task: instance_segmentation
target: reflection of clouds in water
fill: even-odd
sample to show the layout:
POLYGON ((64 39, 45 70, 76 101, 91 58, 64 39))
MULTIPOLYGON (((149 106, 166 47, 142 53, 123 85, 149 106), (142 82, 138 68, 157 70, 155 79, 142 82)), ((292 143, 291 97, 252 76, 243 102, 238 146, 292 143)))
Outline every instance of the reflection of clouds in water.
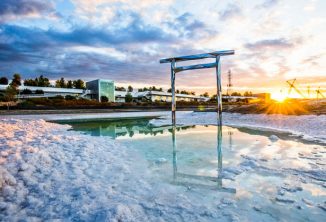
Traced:
POLYGON ((326 197, 326 193, 325 189, 322 188, 322 187, 315 184, 302 184, 303 189, 306 191, 310 192, 312 196, 322 196, 326 197))
MULTIPOLYGON (((218 177, 217 143, 217 126, 197 126, 193 128, 182 128, 176 132, 178 164, 177 168, 179 175, 177 179, 180 186, 190 186, 189 192, 212 192, 210 197, 217 193, 221 196, 220 190, 216 187, 233 188, 237 192, 230 197, 238 199, 236 204, 239 208, 258 207, 270 213, 269 208, 280 210, 284 204, 293 204, 293 208, 305 195, 315 203, 319 193, 322 196, 323 186, 313 184, 324 175, 314 173, 314 169, 310 163, 316 163, 323 160, 324 156, 318 157, 323 149, 317 145, 305 144, 295 141, 285 140, 282 136, 276 141, 272 142, 269 134, 242 130, 235 128, 223 127, 223 142, 222 146, 223 158, 223 170, 219 179, 221 186, 216 182, 208 177, 218 177), (297 183, 297 187, 302 186, 304 190, 291 192, 292 187, 283 188, 285 179, 297 183), (229 136, 228 130, 232 130, 232 149, 229 149, 229 136), (300 184, 303 177, 310 186, 306 188, 300 184), (283 195, 279 194, 279 189, 284 190, 283 195), (290 203, 285 203, 281 201, 295 201, 290 203), (299 196, 294 198, 290 197, 294 194, 299 196), (305 173, 308 168, 311 172, 305 173), (312 175, 318 179, 312 179, 312 175)), ((155 160, 159 158, 164 158, 168 161, 164 164, 156 164, 151 169, 155 175, 155 179, 172 180, 173 169, 172 165, 171 130, 166 128, 162 132, 158 126, 147 130, 145 126, 141 127, 127 127, 127 130, 135 132, 131 139, 128 132, 125 137, 130 147, 138 149, 155 160)), ((306 215, 311 214, 303 210, 306 215)))

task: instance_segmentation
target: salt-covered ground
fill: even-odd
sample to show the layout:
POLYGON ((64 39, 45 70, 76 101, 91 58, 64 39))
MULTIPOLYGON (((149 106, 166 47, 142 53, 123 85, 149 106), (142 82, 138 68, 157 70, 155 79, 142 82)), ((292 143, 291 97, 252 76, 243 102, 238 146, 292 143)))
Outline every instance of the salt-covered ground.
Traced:
MULTIPOLYGON (((6 115, 2 117, 0 115, 0 119, 11 119, 32 120, 38 120, 40 119, 52 121, 59 120, 70 120, 91 119, 111 119, 116 118, 137 117, 152 117, 154 118, 158 116, 166 116, 171 113, 167 111, 159 111, 155 112, 152 111, 148 112, 127 112, 105 113, 91 113, 69 114, 48 114, 26 115, 6 115)), ((184 112, 181 113, 191 113, 188 111, 184 112)))
MULTIPOLYGON (((119 143, 106 137, 93 137, 73 131, 67 131, 71 127, 47 122, 36 117, 31 119, 25 118, 20 119, 16 118, 0 119, 0 221, 16 221, 20 220, 35 221, 53 220, 80 221, 249 221, 255 218, 262 221, 269 218, 255 209, 247 215, 238 215, 235 201, 222 194, 215 199, 216 205, 205 203, 205 197, 189 195, 186 188, 177 187, 170 184, 151 181, 151 176, 141 156, 119 143)), ((275 116, 230 114, 224 113, 224 124, 291 132, 308 139, 324 142, 326 138, 326 131, 325 116, 275 116)), ((215 124, 215 113, 192 113, 186 112, 178 114, 177 120, 179 124, 215 124)), ((321 186, 325 186, 325 168, 319 168, 315 171, 304 172, 289 170, 292 175, 301 174, 319 182, 321 186)), ((152 124, 166 124, 171 122, 168 113, 162 113, 162 119, 153 121, 152 124)), ((259 161, 249 158, 250 167, 255 167, 259 161)), ((326 210, 325 205, 317 205, 321 209, 326 210)), ((324 167, 325 163, 321 163, 320 167, 324 167)))
POLYGON ((67 221, 157 221, 190 220, 194 221, 212 219, 206 215, 213 210, 207 206, 203 206, 199 203, 194 202, 182 193, 178 194, 177 188, 166 184, 156 184, 147 179, 147 173, 146 168, 135 153, 127 152, 124 147, 112 140, 102 137, 92 137, 67 130, 69 127, 46 122, 42 120, 2 120, 0 124, 0 148, 1 152, 0 179, 1 192, 0 197, 0 221, 16 221, 20 220, 35 221, 41 221, 53 219, 63 219, 67 221), (192 209, 197 209, 195 213, 192 209))

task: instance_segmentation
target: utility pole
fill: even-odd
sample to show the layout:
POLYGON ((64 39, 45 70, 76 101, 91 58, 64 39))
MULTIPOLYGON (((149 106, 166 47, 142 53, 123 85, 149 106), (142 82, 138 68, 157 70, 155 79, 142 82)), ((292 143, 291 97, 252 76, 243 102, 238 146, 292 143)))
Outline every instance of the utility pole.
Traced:
POLYGON ((227 96, 231 96, 231 89, 233 85, 232 84, 232 77, 231 70, 229 70, 228 73, 228 77, 227 92, 227 96))

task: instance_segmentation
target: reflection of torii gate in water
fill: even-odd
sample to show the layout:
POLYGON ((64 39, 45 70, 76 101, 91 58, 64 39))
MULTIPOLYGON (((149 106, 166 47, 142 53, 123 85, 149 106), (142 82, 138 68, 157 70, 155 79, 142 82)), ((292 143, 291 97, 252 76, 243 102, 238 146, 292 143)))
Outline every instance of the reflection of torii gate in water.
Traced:
MULTIPOLYGON (((212 180, 217 182, 217 186, 222 189, 222 153, 222 147, 221 149, 222 141, 222 98, 221 75, 221 69, 220 56, 234 55, 234 50, 227 50, 223 51, 219 51, 208 53, 193 55, 175 57, 163 59, 160 60, 160 63, 171 63, 171 81, 172 103, 172 108, 171 106, 172 114, 172 131, 173 153, 173 157, 174 177, 178 176, 195 178, 200 179, 207 179, 212 180), (182 174, 177 172, 176 139, 175 133, 176 125, 176 109, 175 86, 175 77, 176 73, 188 70, 203 69, 207 68, 216 68, 217 90, 217 126, 218 130, 217 135, 217 145, 218 167, 218 178, 211 177, 201 176, 182 174), (210 58, 216 59, 214 63, 203 64, 199 64, 187 66, 181 66, 177 67, 175 63, 179 62, 193 60, 205 59, 210 58)), ((228 187, 224 189, 228 191, 228 187)))
POLYGON ((177 161, 177 151, 176 140, 175 131, 172 131, 173 147, 173 177, 174 181, 176 184, 185 186, 190 187, 194 187, 205 188, 214 190, 217 189, 217 190, 229 193, 236 193, 236 189, 234 188, 224 187, 222 184, 222 150, 221 146, 222 136, 222 128, 220 124, 217 129, 218 129, 218 131, 217 146, 218 166, 217 169, 218 173, 217 177, 207 176, 197 175, 182 173, 178 172, 177 161), (199 180, 215 182, 217 186, 211 186, 209 185, 190 182, 185 182, 177 181, 178 178, 182 178, 194 180, 199 180))

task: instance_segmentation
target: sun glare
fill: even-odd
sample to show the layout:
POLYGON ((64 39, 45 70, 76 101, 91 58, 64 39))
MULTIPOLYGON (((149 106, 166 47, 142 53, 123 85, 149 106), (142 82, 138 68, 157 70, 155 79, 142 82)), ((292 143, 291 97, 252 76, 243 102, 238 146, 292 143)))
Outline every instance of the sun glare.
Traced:
POLYGON ((277 101, 278 102, 283 102, 286 98, 286 96, 281 93, 273 93, 271 96, 272 99, 277 101))

